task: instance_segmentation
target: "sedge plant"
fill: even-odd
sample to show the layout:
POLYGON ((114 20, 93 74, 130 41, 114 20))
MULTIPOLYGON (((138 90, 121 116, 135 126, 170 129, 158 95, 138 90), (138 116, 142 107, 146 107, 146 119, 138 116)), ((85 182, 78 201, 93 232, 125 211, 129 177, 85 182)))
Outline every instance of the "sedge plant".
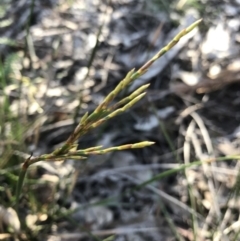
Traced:
POLYGON ((149 83, 140 87, 128 96, 113 104, 113 100, 118 96, 120 92, 129 86, 132 82, 146 73, 153 63, 178 43, 179 40, 195 28, 201 23, 202 19, 200 19, 179 33, 164 47, 140 68, 137 70, 134 69, 130 71, 122 81, 120 81, 113 91, 109 93, 99 106, 90 114, 86 112, 75 129, 63 145, 49 154, 45 154, 35 157, 31 156, 25 160, 21 168, 16 189, 16 201, 18 203, 24 181, 25 176, 30 165, 40 161, 57 161, 70 159, 79 160, 87 159, 91 155, 96 155, 103 154, 114 151, 119 151, 127 149, 143 148, 154 144, 154 142, 146 141, 107 148, 100 146, 91 147, 86 149, 81 149, 77 150, 77 142, 80 137, 86 134, 91 130, 99 126, 108 120, 119 115, 132 107, 136 103, 144 97, 146 89, 149 87, 149 83))

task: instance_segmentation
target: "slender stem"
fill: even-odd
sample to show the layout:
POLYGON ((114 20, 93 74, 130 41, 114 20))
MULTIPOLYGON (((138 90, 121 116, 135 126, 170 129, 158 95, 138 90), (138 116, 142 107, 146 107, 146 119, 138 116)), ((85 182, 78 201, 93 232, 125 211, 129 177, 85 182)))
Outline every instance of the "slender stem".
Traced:
POLYGON ((20 197, 20 193, 21 193, 25 177, 27 170, 27 168, 22 167, 22 168, 20 172, 17 184, 16 191, 16 204, 18 208, 18 206, 20 197))

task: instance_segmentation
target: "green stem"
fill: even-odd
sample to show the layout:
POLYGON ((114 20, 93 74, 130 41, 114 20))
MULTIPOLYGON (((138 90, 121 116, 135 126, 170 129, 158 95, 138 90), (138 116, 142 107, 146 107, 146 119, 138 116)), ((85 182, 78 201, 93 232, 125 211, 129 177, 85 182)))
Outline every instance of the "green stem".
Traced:
POLYGON ((23 185, 27 170, 27 168, 23 167, 22 168, 20 172, 17 184, 16 191, 16 201, 17 207, 18 207, 20 196, 20 194, 22 190, 23 185))

